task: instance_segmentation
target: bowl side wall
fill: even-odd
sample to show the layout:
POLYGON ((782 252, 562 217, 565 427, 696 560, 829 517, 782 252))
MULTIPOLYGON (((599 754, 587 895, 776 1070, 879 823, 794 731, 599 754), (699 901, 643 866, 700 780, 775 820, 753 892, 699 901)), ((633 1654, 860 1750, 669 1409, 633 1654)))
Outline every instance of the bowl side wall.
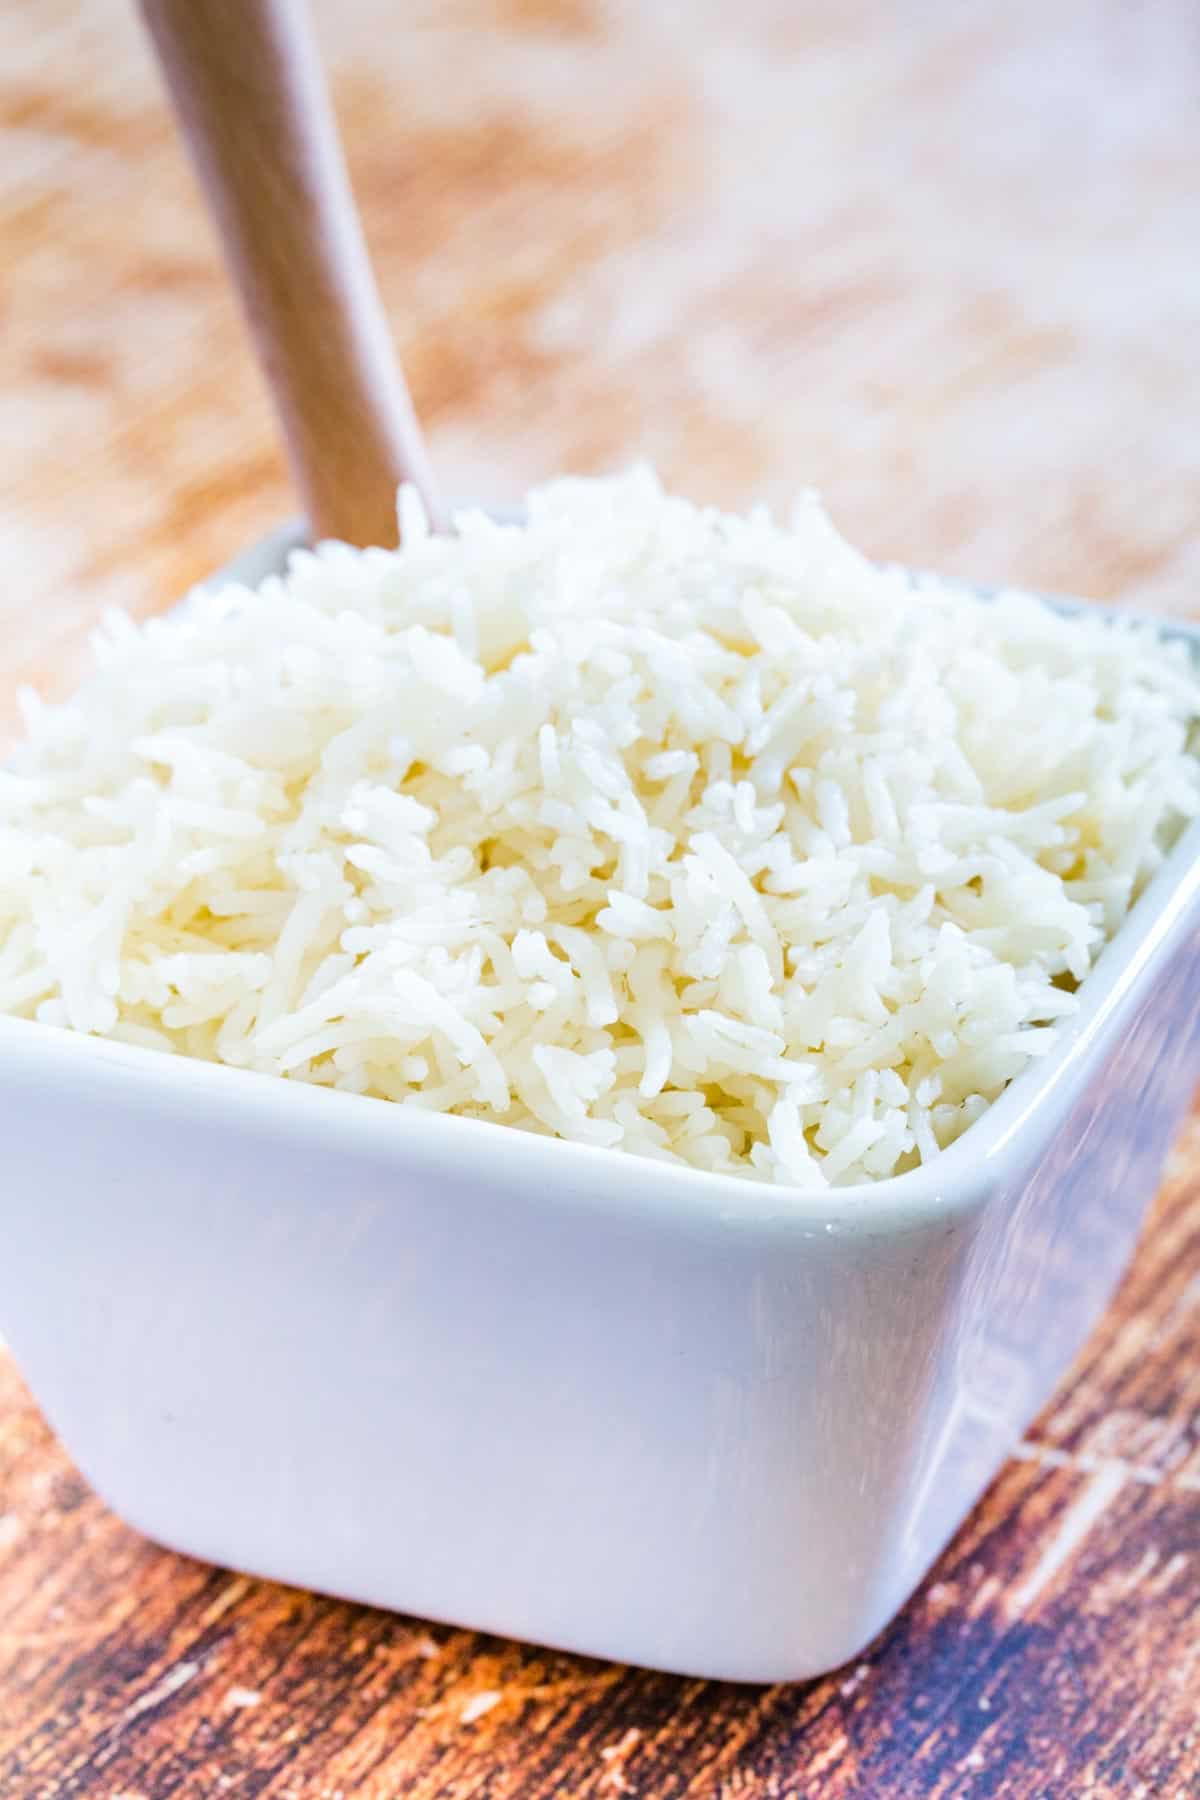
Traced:
POLYGON ((652 1179, 654 1169, 565 1166, 561 1183, 528 1184, 501 1158, 421 1156, 399 1133, 391 1150, 278 1129, 278 1120, 185 1099, 168 1080, 149 1088, 103 1059, 58 1059, 46 1037, 31 1031, 32 1053, 0 1083, 0 1120, 12 1171, 4 1202, 0 1318, 35 1395, 85 1474, 118 1511, 154 1538, 206 1559, 402 1610, 664 1668, 756 1679, 826 1667, 857 1634, 879 1574, 876 1555, 904 1493, 976 1215, 857 1238, 812 1225, 781 1250, 776 1235, 605 1204, 613 1180, 652 1179))

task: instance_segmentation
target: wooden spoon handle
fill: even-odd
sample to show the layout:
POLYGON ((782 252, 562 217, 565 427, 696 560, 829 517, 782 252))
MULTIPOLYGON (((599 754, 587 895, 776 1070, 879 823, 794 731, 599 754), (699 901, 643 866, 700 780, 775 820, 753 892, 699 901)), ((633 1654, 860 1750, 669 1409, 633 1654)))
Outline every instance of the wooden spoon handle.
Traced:
POLYGON ((394 544, 397 538, 396 489, 405 480, 417 487, 438 524, 427 458, 408 392, 393 350, 346 173, 337 130, 305 9, 297 0, 141 0, 142 9, 212 211, 283 430, 294 478, 315 537, 339 537, 355 544, 394 544))

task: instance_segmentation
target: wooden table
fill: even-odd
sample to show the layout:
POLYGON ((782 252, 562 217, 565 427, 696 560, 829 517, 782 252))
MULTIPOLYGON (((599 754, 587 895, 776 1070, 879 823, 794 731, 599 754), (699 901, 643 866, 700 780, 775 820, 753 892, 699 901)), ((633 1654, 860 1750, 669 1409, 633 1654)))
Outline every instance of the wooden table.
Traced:
MULTIPOLYGON (((356 177, 399 340, 449 488, 503 500, 543 473, 647 456, 696 497, 785 499, 800 484, 820 484, 848 532, 878 554, 1163 608, 1200 611, 1200 365, 1195 248, 1200 239, 1200 53, 1187 0, 893 4, 699 0, 317 0, 356 177)), ((109 1515, 65 1460, 0 1352, 0 1792, 6 1800, 235 1800, 669 1796, 890 1800, 949 1795, 1183 1799, 1200 1791, 1200 1134, 1180 1144, 1132 1275, 1072 1377, 899 1621, 858 1665, 808 1687, 758 1692, 647 1676, 354 1608, 206 1568, 151 1548, 109 1515)), ((10 0, 0 11, 0 655, 2 723, 19 680, 68 685, 89 624, 106 603, 151 612, 289 508, 265 406, 132 15, 119 0, 10 0)))

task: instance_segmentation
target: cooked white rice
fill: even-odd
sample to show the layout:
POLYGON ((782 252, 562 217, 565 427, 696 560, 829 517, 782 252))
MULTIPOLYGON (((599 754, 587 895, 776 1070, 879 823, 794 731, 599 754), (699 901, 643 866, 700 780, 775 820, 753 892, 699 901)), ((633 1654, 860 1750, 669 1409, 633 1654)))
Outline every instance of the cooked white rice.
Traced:
POLYGON ((873 567, 841 542, 811 498, 791 528, 695 509, 639 471, 617 480, 561 480, 533 494, 524 528, 464 515, 454 537, 432 538, 406 495, 403 551, 296 553, 286 578, 195 596, 186 614, 137 626, 113 616, 96 641, 97 670, 65 707, 25 699, 26 737, 0 778, 0 1011, 97 1035, 713 1170, 809 1187, 883 1177, 931 1159, 981 1113, 1030 1058, 1044 1054, 1099 950, 1200 800, 1200 766, 1187 749, 1200 691, 1188 654, 1141 627, 1061 617, 1026 596, 987 602, 873 567))

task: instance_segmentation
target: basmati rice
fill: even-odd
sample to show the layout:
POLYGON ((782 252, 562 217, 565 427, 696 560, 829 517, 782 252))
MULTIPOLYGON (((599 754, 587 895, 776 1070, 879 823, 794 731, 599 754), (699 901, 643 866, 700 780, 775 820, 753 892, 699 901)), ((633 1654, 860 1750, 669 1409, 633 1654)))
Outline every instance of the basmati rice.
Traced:
POLYGON ((742 519, 695 508, 640 470, 616 479, 558 481, 532 494, 523 527, 465 514, 451 537, 429 536, 412 495, 403 496, 404 549, 296 552, 285 577, 193 596, 184 612, 137 627, 113 617, 97 637, 95 671, 68 705, 25 700, 26 736, 0 777, 0 1011, 146 1046, 713 1170, 808 1188, 883 1178, 938 1155, 1030 1060, 1046 1053, 1083 977, 1200 799, 1200 766, 1190 749, 1200 689, 1188 652, 1131 623, 1064 616, 1018 593, 982 603, 947 584, 875 568, 840 540, 811 496, 786 532, 761 512, 742 519))

